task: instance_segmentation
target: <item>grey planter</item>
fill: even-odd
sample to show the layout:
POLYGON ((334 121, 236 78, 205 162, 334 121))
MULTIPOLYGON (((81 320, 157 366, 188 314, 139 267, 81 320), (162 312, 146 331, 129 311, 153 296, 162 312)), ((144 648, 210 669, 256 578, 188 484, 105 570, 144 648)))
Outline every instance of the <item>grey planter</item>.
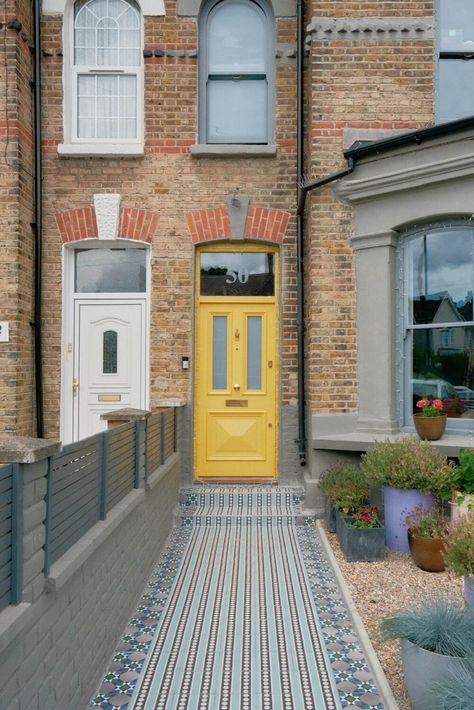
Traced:
POLYGON ((465 668, 472 672, 474 671, 473 662, 462 658, 438 654, 419 647, 404 638, 401 643, 402 647, 402 659, 406 685, 409 697, 414 710, 443 710, 444 706, 443 700, 437 689, 437 684, 451 673, 455 674, 460 668, 465 668))
POLYGON ((348 561, 375 561, 384 559, 384 527, 372 528, 351 528, 347 523, 349 518, 338 513, 336 522, 338 538, 345 556, 348 561))
POLYGON ((332 499, 326 496, 325 499, 325 522, 328 532, 335 533, 336 531, 336 515, 337 511, 335 507, 334 507, 332 503, 332 499))

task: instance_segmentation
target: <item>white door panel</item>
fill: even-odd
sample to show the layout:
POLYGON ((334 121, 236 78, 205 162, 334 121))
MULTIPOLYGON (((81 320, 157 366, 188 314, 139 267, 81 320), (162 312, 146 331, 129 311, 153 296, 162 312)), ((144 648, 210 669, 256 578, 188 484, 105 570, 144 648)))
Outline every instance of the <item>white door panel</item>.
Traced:
POLYGON ((76 302, 75 315, 75 356, 74 377, 77 384, 74 400, 74 439, 82 439, 106 428, 106 423, 100 419, 101 414, 125 407, 143 408, 145 404, 144 397, 145 361, 145 302, 125 303, 121 302, 97 303, 76 302))

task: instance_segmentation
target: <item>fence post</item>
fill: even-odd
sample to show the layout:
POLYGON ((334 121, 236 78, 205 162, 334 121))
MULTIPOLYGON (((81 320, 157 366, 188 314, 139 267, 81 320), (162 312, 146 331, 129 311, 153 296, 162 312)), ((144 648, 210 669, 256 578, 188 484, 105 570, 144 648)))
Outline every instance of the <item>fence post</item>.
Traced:
POLYGON ((163 410, 160 414, 160 464, 163 465, 165 461, 165 413, 163 410))
POLYGON ((101 434, 101 456, 100 479, 100 520, 105 520, 107 515, 107 493, 108 465, 108 437, 107 430, 101 434))
POLYGON ((49 576, 51 564, 51 556, 50 552, 51 538, 52 512, 52 457, 48 458, 47 482, 46 505, 45 536, 45 560, 44 567, 45 565, 44 573, 47 578, 49 576))
POLYGON ((18 604, 22 601, 23 581, 23 470, 21 464, 12 464, 12 471, 13 494, 12 505, 12 576, 11 599, 11 604, 18 604))

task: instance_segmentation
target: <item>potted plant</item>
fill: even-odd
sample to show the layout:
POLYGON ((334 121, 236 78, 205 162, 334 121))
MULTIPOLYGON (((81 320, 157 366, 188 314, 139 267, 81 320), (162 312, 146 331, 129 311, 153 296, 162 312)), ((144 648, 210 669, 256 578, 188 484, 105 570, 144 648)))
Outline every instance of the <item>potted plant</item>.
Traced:
POLYGON ((399 611, 382 621, 381 628, 382 637, 386 639, 400 639, 402 644, 402 659, 407 689, 414 710, 441 710, 440 699, 435 688, 440 679, 456 673, 467 667, 474 673, 474 614, 455 601, 444 598, 438 599, 425 599, 416 607, 399 611))
POLYGON ((361 507, 357 512, 349 516, 341 516, 340 524, 338 526, 338 535, 342 550, 345 556, 348 561, 372 561, 384 559, 384 534, 383 525, 379 515, 379 510, 375 507, 361 507))
POLYGON ((446 424, 447 415, 443 411, 443 402, 439 399, 426 398, 417 401, 416 406, 422 411, 413 415, 413 419, 415 428, 418 434, 421 439, 431 441, 440 439, 444 433, 446 424))
POLYGON ((445 537, 448 526, 448 521, 440 505, 436 505, 426 510, 423 506, 419 506, 404 519, 407 526, 409 548, 413 559, 418 568, 428 572, 442 572, 446 568, 443 554, 445 547, 445 537))
POLYGON ((347 512, 354 512, 363 504, 369 493, 369 487, 365 481, 361 469, 355 465, 340 461, 329 468, 322 476, 319 482, 319 487, 326 496, 325 511, 325 519, 327 528, 329 532, 336 532, 336 518, 338 510, 344 510, 347 512))
POLYGON ((455 520, 460 516, 466 515, 469 511, 474 511, 474 448, 461 448, 459 454, 459 464, 455 467, 453 477, 454 489, 451 502, 452 519, 455 520))
POLYGON ((464 578, 464 595, 467 605, 474 611, 474 515, 471 514, 454 522, 450 525, 448 533, 446 537, 446 548, 444 554, 447 569, 457 576, 464 578))
POLYGON ((391 549, 409 553, 407 530, 405 519, 418 505, 428 509, 436 503, 436 498, 447 500, 451 497, 454 464, 448 461, 427 441, 421 441, 414 437, 406 437, 393 442, 386 440, 375 444, 362 455, 362 468, 369 483, 381 485, 383 490, 385 538, 385 545, 391 549))
POLYGON ((453 672, 449 673, 447 677, 441 679, 436 685, 434 689, 439 700, 443 710, 472 710, 474 694, 474 675, 468 665, 465 667, 457 669, 453 672))

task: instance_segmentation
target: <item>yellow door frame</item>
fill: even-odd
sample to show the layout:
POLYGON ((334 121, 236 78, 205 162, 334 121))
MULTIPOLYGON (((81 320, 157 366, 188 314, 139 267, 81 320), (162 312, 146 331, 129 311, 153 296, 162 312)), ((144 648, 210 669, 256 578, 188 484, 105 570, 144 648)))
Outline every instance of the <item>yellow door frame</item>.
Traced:
MULTIPOLYGON (((274 412, 270 412, 274 426, 274 450, 272 456, 275 463, 272 475, 266 475, 262 478, 275 480, 278 476, 279 466, 279 375, 280 371, 278 338, 280 330, 279 298, 280 290, 280 250, 278 246, 270 245, 265 243, 221 242, 215 242, 197 247, 195 254, 195 293, 194 354, 193 414, 194 422, 193 460, 194 478, 202 478, 207 476, 198 475, 198 454, 197 437, 204 434, 199 431, 199 407, 205 404, 199 401, 199 378, 204 373, 200 369, 199 352, 200 342, 202 338, 200 331, 203 326, 200 318, 204 308, 214 305, 217 307, 237 305, 241 307, 249 306, 273 306, 271 320, 274 324, 275 345, 273 358, 274 378, 274 412), (201 254, 214 252, 259 253, 274 253, 275 265, 275 287, 273 296, 200 296, 200 272, 201 254)), ((241 478, 237 474, 226 478, 241 478)), ((261 476, 247 476, 250 480, 261 476)))

